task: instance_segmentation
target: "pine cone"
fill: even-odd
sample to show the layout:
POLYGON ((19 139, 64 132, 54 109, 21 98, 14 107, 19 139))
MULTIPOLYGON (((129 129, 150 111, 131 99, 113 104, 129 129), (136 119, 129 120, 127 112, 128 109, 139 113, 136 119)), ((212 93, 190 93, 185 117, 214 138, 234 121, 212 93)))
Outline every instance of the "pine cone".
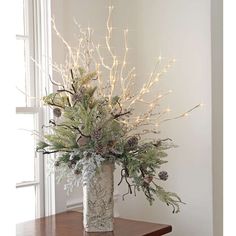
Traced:
POLYGON ((128 140, 125 146, 128 150, 131 150, 137 147, 138 143, 138 138, 135 136, 134 136, 129 139, 128 140))
POLYGON ((98 130, 94 130, 92 134, 91 133, 92 139, 96 140, 100 140, 102 137, 102 133, 100 129, 96 129, 98 130))
POLYGON ((86 152, 86 153, 85 157, 88 158, 90 158, 92 156, 92 152, 86 152))
POLYGON ((166 171, 161 171, 161 173, 160 171, 158 175, 161 180, 166 181, 168 178, 168 172, 166 171))
POLYGON ((153 176, 148 176, 144 178, 144 181, 149 184, 150 183, 152 182, 153 178, 153 176))
POLYGON ((96 148, 96 153, 102 155, 103 155, 107 152, 107 148, 106 147, 102 145, 98 145, 96 148))
POLYGON ((60 108, 54 108, 53 111, 54 116, 56 117, 60 117, 62 113, 60 108))
POLYGON ((54 164, 55 167, 57 167, 61 164, 60 163, 59 161, 55 161, 54 164))
POLYGON ((81 136, 77 139, 77 143, 80 147, 83 146, 87 145, 89 143, 90 139, 89 137, 81 136))
POLYGON ((83 96, 81 93, 75 93, 72 97, 72 101, 74 102, 78 102, 82 100, 83 96))
POLYGON ((86 87, 82 86, 82 88, 81 86, 79 90, 81 94, 87 93, 85 92, 87 91, 86 87))
POLYGON ((74 168, 76 164, 76 161, 74 160, 70 160, 68 163, 68 167, 70 168, 74 168))
POLYGON ((81 173, 81 171, 77 169, 75 170, 74 171, 75 176, 76 175, 80 175, 81 173))

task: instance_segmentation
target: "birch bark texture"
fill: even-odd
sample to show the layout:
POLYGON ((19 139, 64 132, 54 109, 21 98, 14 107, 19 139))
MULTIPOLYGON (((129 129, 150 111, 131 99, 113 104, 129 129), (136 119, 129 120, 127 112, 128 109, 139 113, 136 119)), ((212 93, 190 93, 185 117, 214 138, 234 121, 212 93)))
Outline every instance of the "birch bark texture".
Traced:
MULTIPOLYGON (((83 220, 84 228, 86 232, 108 232, 113 231, 113 219, 114 211, 113 213, 114 203, 113 197, 114 187, 114 179, 113 175, 114 169, 114 163, 103 163, 99 169, 92 177, 88 178, 83 178, 83 220)), ((84 176, 89 173, 83 173, 83 177, 84 176)), ((84 171, 89 171, 85 167, 84 171)))

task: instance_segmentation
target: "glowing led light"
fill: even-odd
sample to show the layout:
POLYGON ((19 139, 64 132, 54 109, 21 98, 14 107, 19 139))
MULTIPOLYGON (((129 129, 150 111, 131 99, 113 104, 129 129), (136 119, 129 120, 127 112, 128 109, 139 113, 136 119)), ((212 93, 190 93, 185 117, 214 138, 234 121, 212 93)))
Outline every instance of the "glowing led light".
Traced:
POLYGON ((93 32, 93 29, 89 27, 85 30, 80 28, 81 37, 79 40, 80 44, 75 54, 74 53, 74 48, 69 46, 68 44, 56 29, 55 25, 53 20, 53 27, 69 51, 69 55, 66 61, 66 67, 59 65, 53 65, 54 69, 62 74, 63 83, 66 88, 68 81, 66 71, 72 67, 76 71, 81 61, 88 71, 91 60, 91 66, 95 65, 97 76, 97 81, 100 85, 98 89, 100 94, 102 94, 108 98, 111 110, 115 108, 111 106, 113 96, 114 96, 117 88, 121 88, 120 103, 121 108, 128 110, 132 107, 132 110, 135 105, 141 103, 145 104, 146 111, 139 116, 131 116, 127 118, 137 122, 132 122, 134 124, 128 124, 131 123, 122 120, 120 121, 131 127, 143 125, 147 125, 147 120, 154 122, 151 125, 158 127, 163 122, 183 117, 187 117, 191 111, 202 106, 205 104, 200 104, 182 113, 175 117, 159 120, 161 115, 171 111, 169 107, 159 112, 153 112, 155 108, 159 105, 162 98, 173 92, 172 90, 168 90, 162 94, 156 94, 154 99, 150 101, 144 96, 150 92, 153 88, 169 70, 177 60, 172 58, 166 62, 166 58, 159 55, 155 60, 155 66, 152 72, 147 75, 146 82, 134 94, 130 93, 135 89, 135 83, 137 78, 135 72, 135 66, 131 69, 129 68, 128 53, 131 49, 127 42, 127 38, 129 30, 127 27, 123 29, 124 44, 122 52, 123 56, 116 56, 115 49, 111 46, 112 34, 112 30, 116 29, 112 24, 111 20, 112 18, 112 11, 115 6, 109 5, 109 13, 106 24, 106 35, 104 35, 103 40, 106 40, 105 45, 97 44, 93 44, 91 37, 93 32), (93 57, 93 51, 98 55, 93 57), (96 63, 97 58, 101 64, 96 63))

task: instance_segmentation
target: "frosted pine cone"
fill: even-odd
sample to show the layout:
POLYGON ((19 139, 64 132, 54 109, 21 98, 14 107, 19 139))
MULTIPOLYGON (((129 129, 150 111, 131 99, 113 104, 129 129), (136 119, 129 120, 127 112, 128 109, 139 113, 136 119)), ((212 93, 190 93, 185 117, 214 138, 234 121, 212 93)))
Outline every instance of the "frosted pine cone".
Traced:
POLYGON ((161 171, 161 173, 160 171, 158 175, 161 180, 166 181, 168 178, 168 172, 166 171, 161 171))
POLYGON ((150 183, 152 182, 153 178, 153 176, 148 176, 144 178, 144 181, 149 184, 150 183))
POLYGON ((93 135, 91 135, 94 140, 100 140, 102 138, 102 134, 101 130, 97 129, 99 130, 94 130, 92 134, 93 135))
POLYGON ((126 148, 130 150, 131 150, 137 147, 138 143, 138 138, 135 136, 134 136, 129 139, 128 140, 126 144, 126 148))
POLYGON ((75 175, 80 175, 81 173, 81 171, 77 169, 75 169, 74 172, 75 175))
POLYGON ((106 147, 102 145, 98 145, 96 149, 96 153, 102 155, 103 155, 107 152, 107 148, 106 147))
POLYGON ((85 136, 79 136, 77 139, 77 143, 80 147, 84 146, 88 144, 90 140, 90 138, 85 136))
POLYGON ((57 167, 61 164, 60 163, 59 161, 55 161, 54 164, 55 167, 57 167))
POLYGON ((79 90, 81 94, 84 94, 86 91, 86 87, 82 86, 82 88, 81 86, 79 90))
POLYGON ((70 168, 74 168, 76 164, 76 161, 74 160, 72 160, 68 162, 68 167, 70 168))
POLYGON ((72 100, 73 102, 77 102, 82 100, 83 96, 81 93, 77 93, 72 96, 72 100))
POLYGON ((54 108, 53 111, 54 116, 56 117, 60 117, 62 113, 60 108, 54 108))

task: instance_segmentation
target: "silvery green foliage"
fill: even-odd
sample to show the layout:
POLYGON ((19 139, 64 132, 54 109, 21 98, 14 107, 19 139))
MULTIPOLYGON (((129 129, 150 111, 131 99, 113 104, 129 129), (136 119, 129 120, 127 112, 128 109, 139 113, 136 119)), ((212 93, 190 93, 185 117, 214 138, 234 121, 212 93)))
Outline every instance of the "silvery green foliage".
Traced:
POLYGON ((89 153, 92 155, 88 157, 88 153, 89 154, 86 150, 83 154, 84 154, 84 158, 79 161, 78 164, 79 166, 83 167, 83 182, 85 183, 89 182, 100 168, 102 164, 102 163, 105 159, 100 155, 95 153, 89 153))
MULTIPOLYGON (((61 162, 60 167, 55 167, 55 171, 57 183, 61 182, 63 178, 64 179, 66 180, 64 187, 68 194, 73 191, 74 188, 80 186, 82 181, 82 180, 88 182, 95 174, 99 169, 101 167, 102 163, 105 159, 100 155, 99 155, 85 151, 81 154, 84 156, 80 160, 76 161, 74 168, 69 168, 67 164, 66 163, 62 163, 61 162), (76 175, 74 174, 74 170, 80 170, 84 174, 80 175, 76 175)), ((73 157, 81 153, 77 150, 75 150, 70 156, 70 160, 73 160, 73 157)))
POLYGON ((67 194, 71 193, 75 187, 79 187, 80 186, 82 182, 82 178, 81 175, 75 175, 73 171, 74 170, 70 170, 70 172, 69 170, 65 176, 66 176, 66 185, 65 183, 64 188, 67 192, 67 194))

